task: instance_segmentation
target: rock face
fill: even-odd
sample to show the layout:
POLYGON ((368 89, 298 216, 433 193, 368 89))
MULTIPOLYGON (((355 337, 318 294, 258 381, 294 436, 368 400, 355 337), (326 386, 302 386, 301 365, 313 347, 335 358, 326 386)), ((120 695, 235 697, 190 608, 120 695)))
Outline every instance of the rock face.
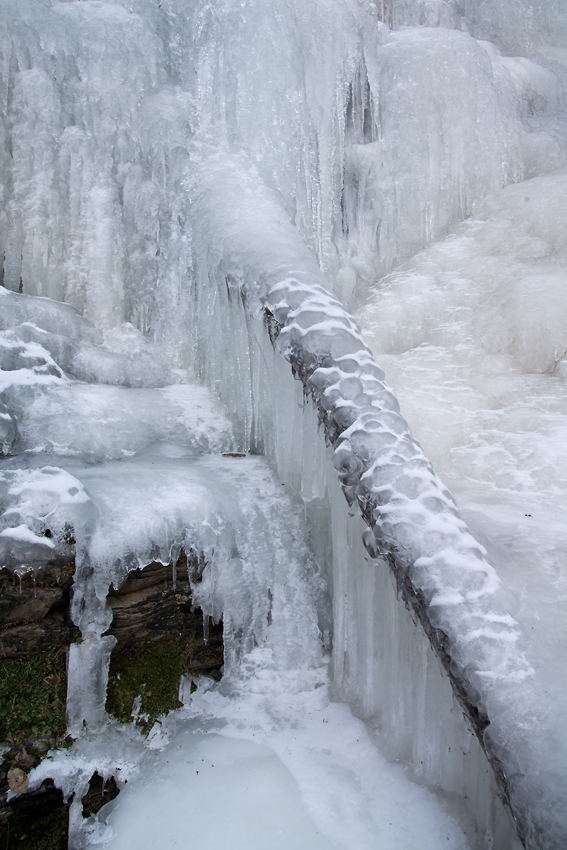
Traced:
POLYGON ((154 562, 143 568, 129 572, 126 580, 117 591, 111 588, 107 600, 113 611, 113 620, 108 632, 117 638, 115 653, 134 646, 170 639, 175 636, 193 637, 197 633, 203 633, 203 616, 200 610, 192 611, 192 598, 189 579, 198 580, 201 569, 197 562, 190 560, 182 553, 175 567, 175 579, 172 565, 164 565, 159 562, 154 562))
POLYGON ((60 559, 47 563, 34 573, 30 571, 18 577, 6 569, 0 569, 0 658, 8 659, 23 658, 51 646, 63 646, 70 642, 75 629, 69 617, 70 593, 75 567, 72 555, 66 562, 60 559))
MULTIPOLYGON (((117 638, 116 653, 135 646, 183 636, 194 636, 196 632, 202 632, 203 623, 201 611, 192 611, 192 599, 189 579, 198 580, 203 567, 197 562, 189 559, 182 553, 174 571, 172 566, 154 562, 143 568, 132 571, 120 588, 109 590, 108 601, 114 616, 109 632, 117 638)), ((23 658, 43 650, 48 646, 64 646, 71 642, 76 629, 69 616, 69 609, 75 565, 73 555, 48 562, 35 572, 27 572, 19 577, 6 569, 0 569, 0 658, 8 659, 23 658)))

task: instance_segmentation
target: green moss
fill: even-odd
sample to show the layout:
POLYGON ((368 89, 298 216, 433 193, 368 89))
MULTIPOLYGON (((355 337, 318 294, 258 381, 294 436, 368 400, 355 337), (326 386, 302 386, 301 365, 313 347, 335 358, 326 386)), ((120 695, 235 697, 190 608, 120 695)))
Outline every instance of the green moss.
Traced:
MULTIPOLYGON (((7 659, 0 661, 0 740, 12 742, 13 746, 5 757, 7 761, 2 767, 12 766, 28 768, 30 763, 37 763, 45 751, 65 734, 66 723, 65 712, 67 682, 66 663, 66 647, 53 647, 22 659, 7 659), (23 754, 27 761, 23 762, 18 759, 23 754)), ((68 839, 68 805, 46 815, 34 816, 29 813, 15 813, 0 823, 0 849, 22 847, 38 850, 66 850, 68 839)), ((2 772, 2 787, 4 791, 6 779, 2 772)))
POLYGON ((193 647, 193 640, 177 639, 128 650, 111 659, 106 706, 108 712, 121 722, 130 722, 132 718, 132 707, 136 698, 141 695, 140 723, 149 729, 159 715, 179 707, 178 692, 181 675, 188 670, 193 647))
MULTIPOLYGON (((179 707, 178 692, 180 678, 183 673, 197 674, 204 672, 219 678, 222 661, 222 624, 210 627, 210 644, 205 645, 201 635, 196 632, 192 635, 128 650, 111 658, 106 709, 121 722, 130 722, 134 700, 141 696, 140 723, 147 732, 157 717, 179 707)), ((41 738, 64 746, 66 686, 66 647, 52 648, 24 659, 0 661, 0 740, 10 740, 14 745, 6 756, 4 768, 23 765, 18 760, 22 754, 36 762, 41 758, 39 747, 41 738)), ((64 806, 47 815, 13 814, 6 820, 0 822, 0 849, 22 847, 38 850, 67 850, 68 806, 64 806)), ((91 780, 89 792, 83 800, 85 816, 97 811, 119 792, 113 782, 104 784, 96 774, 91 780)), ((47 748, 45 741, 40 746, 47 748)))
POLYGON ((0 661, 0 740, 16 741, 39 736, 48 736, 55 739, 65 732, 65 708, 67 683, 66 664, 66 647, 53 647, 23 659, 11 659, 0 661))
POLYGON ((30 822, 30 819, 16 814, 0 824, 0 848, 4 849, 21 847, 30 850, 67 850, 68 844, 68 807, 66 806, 40 819, 30 822))

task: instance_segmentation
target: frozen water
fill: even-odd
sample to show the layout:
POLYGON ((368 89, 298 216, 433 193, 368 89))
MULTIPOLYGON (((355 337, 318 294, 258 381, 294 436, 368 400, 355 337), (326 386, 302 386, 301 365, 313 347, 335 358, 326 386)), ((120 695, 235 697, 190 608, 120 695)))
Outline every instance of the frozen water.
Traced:
MULTIPOLYGON (((195 304, 191 289, 183 286, 184 274, 193 265, 192 216, 185 191, 204 141, 245 153, 312 249, 344 300, 440 234, 490 190, 535 168, 561 166, 565 155, 564 134, 557 125, 559 59, 547 71, 530 59, 501 61, 496 50, 488 51, 462 28, 410 27, 391 33, 375 19, 380 7, 351 1, 343 3, 293 3, 289 13, 262 0, 212 5, 175 0, 153 3, 51 2, 4 2, 3 131, 14 155, 2 152, 4 282, 13 290, 67 300, 103 331, 125 320, 158 336, 169 362, 180 362, 192 347, 188 329, 195 304)), ((433 23, 430 13, 462 20, 455 4, 417 4, 430 17, 410 16, 405 22, 433 23)))
POLYGON ((182 711, 165 748, 158 755, 150 751, 140 766, 141 776, 130 782, 119 804, 105 821, 112 831, 109 848, 176 846, 188 833, 198 846, 212 847, 227 843, 236 848, 259 848, 263 846, 314 848, 383 848, 467 848, 466 839, 455 820, 434 808, 432 795, 408 781, 401 765, 388 765, 374 748, 362 723, 353 718, 346 706, 329 704, 321 697, 303 702, 304 718, 292 728, 243 728, 242 719, 222 725, 184 720, 182 711), (406 804, 413 810, 410 823, 404 814, 406 804))
MULTIPOLYGON (((363 723, 353 717, 347 706, 329 702, 324 667, 297 676, 297 671, 278 671, 269 648, 256 648, 248 657, 244 670, 235 678, 226 677, 221 687, 202 684, 181 709, 155 724, 145 748, 137 732, 109 725, 95 738, 88 734, 77 742, 74 754, 60 752, 55 757, 62 787, 70 792, 80 775, 86 781, 95 767, 106 777, 114 771, 123 790, 117 802, 81 823, 76 846, 141 847, 174 847, 185 842, 189 833, 193 842, 209 848, 228 841, 230 846, 260 848, 267 842, 277 847, 301 846, 347 848, 353 846, 410 850, 443 846, 462 849, 470 847, 459 823, 442 809, 434 795, 407 779, 407 766, 387 763, 375 748, 363 723)), ((36 772, 36 782, 54 770, 46 761, 36 772)))
MULTIPOLYGON (((390 587, 381 554, 397 559, 398 576, 410 584, 452 680, 491 727, 481 741, 505 770, 519 824, 531 846, 553 850, 564 845, 562 746, 556 716, 531 698, 538 687, 551 687, 543 644, 563 632, 550 628, 531 641, 529 616, 495 549, 517 533, 514 521, 503 537, 490 510, 485 528, 474 520, 491 500, 479 490, 466 509, 498 563, 500 578, 458 515, 453 501, 406 427, 396 400, 341 302, 356 303, 375 281, 473 213, 485 218, 443 245, 474 254, 459 277, 452 266, 423 287, 440 314, 449 302, 443 345, 425 319, 417 271, 394 277, 398 294, 384 300, 383 334, 410 357, 415 345, 446 367, 452 394, 437 393, 436 410, 465 398, 446 442, 464 468, 514 492, 518 499, 559 496, 548 449, 523 434, 562 434, 560 385, 565 353, 561 216, 564 176, 536 177, 533 207, 523 207, 521 182, 478 214, 483 199, 506 184, 562 168, 567 164, 564 3, 454 0, 312 0, 308 2, 148 0, 0 0, 0 323, 1 553, 15 571, 34 567, 54 549, 76 538, 77 574, 72 613, 85 638, 70 656, 69 723, 74 735, 90 726, 60 770, 80 785, 98 758, 109 768, 104 697, 110 615, 105 599, 109 585, 150 560, 174 561, 181 546, 197 548, 209 561, 195 601, 225 624, 227 689, 199 695, 199 711, 216 700, 213 719, 238 710, 263 683, 273 706, 286 703, 277 676, 299 676, 311 696, 320 678, 321 642, 333 646, 333 692, 370 720, 390 757, 404 759, 413 777, 450 795, 472 842, 512 847, 484 756, 472 739, 434 657, 390 587), (484 394, 498 397, 487 420, 460 379, 475 359, 484 394), (553 392, 541 383, 537 404, 517 401, 536 371, 554 369, 553 392), (260 665, 245 679, 246 661, 263 648, 270 653, 273 676, 260 665), (476 423, 474 445, 457 443, 464 419, 476 423), (239 460, 220 457, 228 448, 256 454, 239 460), (325 438, 350 507, 338 489, 325 438), (416 311, 408 339, 401 317, 416 311), (373 526, 362 541, 360 511, 373 526), (535 291, 550 317, 531 307, 535 291)), ((276 788, 288 789, 298 825, 335 823, 332 806, 309 799, 306 778, 291 780, 265 741, 262 756, 276 788)), ((79 792, 71 816, 72 844, 101 842, 105 829, 81 822, 79 792)), ((547 532, 542 525, 526 545, 561 587, 559 567, 541 555, 547 532)), ((337 782, 358 812, 360 799, 339 769, 337 782)), ((428 797, 438 843, 445 818, 428 797)), ((371 814, 358 834, 361 846, 378 827, 371 814)))
POLYGON ((473 220, 461 227, 452 237, 430 248, 409 265, 385 279, 359 315, 367 339, 387 371, 414 432, 455 496, 472 532, 486 545, 490 559, 509 592, 508 607, 529 639, 528 655, 537 677, 523 690, 523 700, 532 702, 531 713, 538 718, 535 734, 549 770, 561 778, 564 768, 560 730, 566 710, 567 674, 562 647, 565 641, 565 516, 562 502, 566 484, 565 449, 565 382, 562 369, 567 344, 564 289, 567 254, 564 202, 567 174, 560 172, 509 187, 486 201, 473 220))

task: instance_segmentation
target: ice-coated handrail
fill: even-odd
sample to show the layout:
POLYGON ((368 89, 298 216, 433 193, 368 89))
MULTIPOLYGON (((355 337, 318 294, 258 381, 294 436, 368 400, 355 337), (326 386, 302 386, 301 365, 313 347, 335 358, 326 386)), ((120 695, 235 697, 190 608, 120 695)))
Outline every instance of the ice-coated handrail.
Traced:
POLYGON ((518 740, 530 752, 522 691, 533 672, 524 653, 520 628, 507 609, 500 579, 459 515, 454 499, 436 474, 418 442, 413 437, 395 399, 352 317, 331 293, 316 262, 256 174, 242 157, 214 154, 197 171, 192 189, 196 228, 214 249, 209 259, 241 286, 246 310, 262 316, 274 347, 288 362, 317 407, 327 441, 334 449, 334 465, 349 505, 357 504, 368 527, 363 537, 370 556, 388 561, 402 599, 415 613, 449 677, 453 690, 493 769, 504 800, 509 804, 524 846, 548 850, 567 845, 566 829, 544 810, 542 787, 529 788, 515 752, 518 740))

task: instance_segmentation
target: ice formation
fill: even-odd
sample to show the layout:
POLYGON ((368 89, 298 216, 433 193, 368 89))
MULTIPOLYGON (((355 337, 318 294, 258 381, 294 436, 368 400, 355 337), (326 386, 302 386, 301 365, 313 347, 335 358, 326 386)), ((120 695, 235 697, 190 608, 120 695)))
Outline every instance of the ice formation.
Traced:
POLYGON ((565 489, 565 296, 565 205, 566 173, 561 171, 511 186, 487 200, 468 223, 387 278, 359 314, 367 338, 392 379, 412 427, 459 502, 462 513, 476 537, 483 540, 509 594, 509 608, 528 636, 527 653, 536 675, 523 691, 524 702, 532 700, 531 712, 539 718, 533 735, 550 771, 563 776, 563 761, 556 733, 564 718, 566 673, 561 648, 565 638, 565 514, 560 494, 565 489))
MULTIPOLYGON (((348 308, 367 298, 370 286, 479 209, 490 194, 483 217, 385 281, 361 320, 373 347, 397 373, 391 352, 417 350, 414 371, 421 382, 423 354, 451 368, 451 392, 477 354, 493 384, 496 360, 507 388, 528 386, 518 371, 555 370, 554 397, 544 426, 562 434, 564 219, 550 224, 549 199, 561 212, 566 150, 567 13, 563 0, 517 5, 508 0, 341 0, 225 0, 213 4, 200 0, 0 0, 0 258, 0 439, 0 555, 11 570, 36 569, 50 553, 76 540, 76 573, 72 615, 84 638, 69 651, 68 721, 76 746, 42 763, 32 782, 50 774, 74 800, 70 822, 70 847, 137 840, 133 826, 149 793, 136 779, 144 759, 155 760, 165 786, 182 781, 187 761, 216 758, 236 784, 250 766, 257 794, 262 781, 290 800, 288 843, 348 847, 424 847, 422 816, 430 825, 431 847, 518 847, 499 795, 509 804, 520 840, 531 850, 556 850, 565 845, 566 745, 550 679, 563 662, 544 653, 554 627, 533 642, 513 579, 484 532, 494 565, 470 532, 406 423, 348 308), (224 683, 183 697, 185 708, 155 728, 148 742, 109 722, 103 706, 110 653, 108 588, 153 559, 174 564, 182 547, 208 562, 194 601, 225 626, 224 683), (82 821, 80 794, 94 770, 131 782, 113 812, 82 821), (444 794, 453 814, 446 815, 430 793, 411 785, 375 751, 365 729, 414 779, 444 794), (555 309, 552 334, 538 311, 524 311, 535 288, 555 309), (340 826, 333 801, 342 794, 358 815, 340 826), (358 764, 335 741, 341 730, 361 747, 358 764), (370 813, 388 782, 397 789, 376 817, 370 813), (367 720, 365 728, 344 706, 328 706, 329 692, 367 720), (428 298, 452 317, 437 327, 428 298), (468 322, 483 327, 480 344, 469 342, 468 322), (311 715, 333 726, 334 734, 316 732, 311 715), (320 781, 329 750, 334 780, 320 781), (520 199, 533 188, 534 201, 527 212, 520 199), (405 796, 410 815, 392 814, 405 796), (324 654, 332 646, 330 681, 324 654)), ((486 465, 510 483, 530 461, 517 434, 518 404, 500 395, 502 428, 480 423, 477 442, 459 451, 464 477, 486 465), (499 440, 511 459, 504 468, 490 459, 499 440)), ((451 483, 460 481, 424 423, 424 444, 451 483)), ((553 476, 545 458, 533 472, 533 484, 544 489, 553 476)), ((196 785, 192 774, 187 793, 199 805, 209 794, 196 785)), ((554 475, 549 498, 564 492, 554 475)))

